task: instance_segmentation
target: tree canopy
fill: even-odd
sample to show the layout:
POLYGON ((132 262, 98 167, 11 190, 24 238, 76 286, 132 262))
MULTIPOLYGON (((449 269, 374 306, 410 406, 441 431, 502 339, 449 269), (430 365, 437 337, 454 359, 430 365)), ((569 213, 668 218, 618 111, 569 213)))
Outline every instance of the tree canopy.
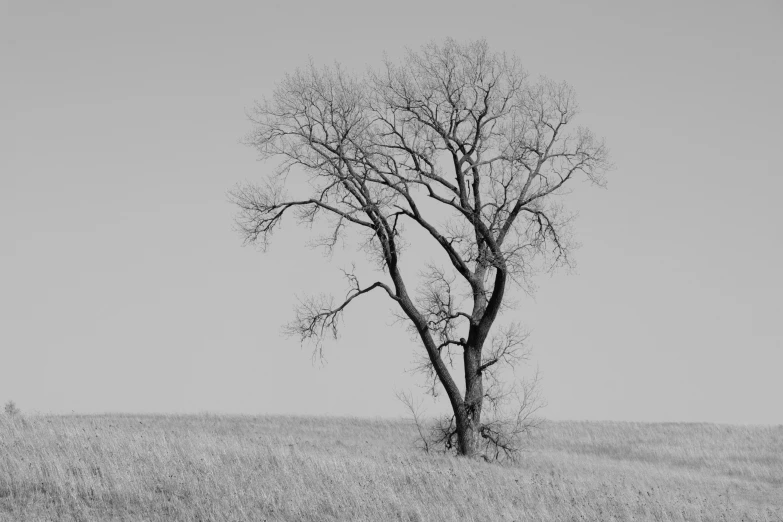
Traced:
POLYGON ((333 250, 344 233, 356 233, 384 276, 363 286, 353 271, 345 273, 352 289, 342 302, 318 296, 304 301, 288 331, 305 339, 336 335, 341 314, 353 300, 374 289, 385 293, 396 305, 426 352, 424 368, 432 378, 433 392, 440 384, 449 398, 454 415, 439 431, 447 445, 453 443, 461 455, 476 455, 489 448, 513 451, 513 444, 498 434, 509 428, 481 418, 483 402, 507 395, 491 385, 492 372, 504 363, 512 365, 523 356, 524 329, 519 321, 493 329, 511 283, 528 288, 535 273, 571 263, 571 218, 560 201, 568 182, 579 177, 601 186, 609 164, 607 147, 589 129, 572 124, 579 110, 571 86, 545 78, 531 80, 516 57, 490 51, 485 40, 463 44, 450 39, 408 52, 400 64, 386 59, 382 66, 359 76, 338 65, 321 69, 312 64, 284 77, 270 98, 257 103, 249 115, 254 127, 246 141, 265 159, 279 159, 278 169, 262 183, 239 185, 231 194, 238 208, 237 225, 245 241, 265 248, 284 215, 293 212, 301 223, 322 219, 330 229, 317 243, 333 250), (400 264, 406 226, 419 227, 445 256, 446 263, 424 266, 418 279, 402 272, 400 264), (286 191, 290 175, 305 175, 308 193, 291 197, 286 191), (465 391, 459 391, 450 362, 452 353, 461 354, 465 391))

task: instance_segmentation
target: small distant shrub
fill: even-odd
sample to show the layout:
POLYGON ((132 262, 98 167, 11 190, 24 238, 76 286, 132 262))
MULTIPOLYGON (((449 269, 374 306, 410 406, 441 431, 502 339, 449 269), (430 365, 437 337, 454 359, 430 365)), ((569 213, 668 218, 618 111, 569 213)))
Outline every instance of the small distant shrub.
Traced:
POLYGON ((4 405, 4 410, 7 415, 12 416, 19 415, 21 412, 17 406, 14 401, 9 401, 4 405))

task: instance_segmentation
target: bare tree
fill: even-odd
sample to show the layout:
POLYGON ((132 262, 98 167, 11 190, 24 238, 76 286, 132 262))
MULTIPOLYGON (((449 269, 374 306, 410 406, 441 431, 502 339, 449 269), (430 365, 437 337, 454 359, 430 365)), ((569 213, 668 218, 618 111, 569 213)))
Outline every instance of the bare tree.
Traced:
POLYGON ((15 416, 20 414, 21 412, 14 401, 10 400, 5 404, 4 409, 5 413, 10 416, 15 416))
POLYGON ((512 282, 526 290, 537 272, 570 264, 570 217, 559 202, 567 183, 581 176, 600 186, 609 161, 606 147, 588 129, 571 125, 578 109, 571 87, 548 79, 530 81, 516 57, 492 52, 484 41, 461 44, 450 39, 409 52, 401 65, 388 60, 378 69, 359 77, 338 66, 318 69, 312 64, 283 78, 271 98, 258 103, 248 115, 255 127, 247 140, 266 159, 280 159, 280 168, 261 185, 241 184, 230 195, 238 207, 237 224, 246 242, 264 248, 285 214, 293 212, 303 224, 323 218, 330 230, 317 242, 331 251, 350 229, 355 231, 376 264, 379 279, 363 286, 354 272, 346 273, 350 288, 342 301, 323 296, 303 300, 288 331, 304 340, 337 335, 341 316, 350 302, 375 289, 387 295, 420 341, 427 357, 424 368, 447 394, 453 413, 453 435, 459 455, 478 456, 487 440, 502 450, 509 425, 482 422, 482 413, 495 369, 518 360, 523 339, 518 325, 491 335, 512 282), (433 264, 416 277, 402 272, 401 259, 405 225, 419 227, 444 254, 444 266, 433 264), (307 193, 290 197, 285 190, 290 173, 307 175, 307 193), (454 379, 455 359, 464 374, 463 390, 454 379))

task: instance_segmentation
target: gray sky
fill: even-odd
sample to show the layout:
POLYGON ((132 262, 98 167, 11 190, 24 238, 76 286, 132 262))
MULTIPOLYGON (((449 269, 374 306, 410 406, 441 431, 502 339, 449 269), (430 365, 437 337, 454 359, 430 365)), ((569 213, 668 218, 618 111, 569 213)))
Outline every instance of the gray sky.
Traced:
POLYGON ((49 412, 228 412, 398 416, 404 413, 393 393, 422 381, 408 373, 418 346, 392 320, 387 302, 373 295, 349 312, 340 342, 326 344, 327 366, 311 365, 311 348, 280 336, 280 326, 290 319, 296 294, 342 289, 339 268, 364 255, 348 250, 330 260, 304 246, 309 235, 289 221, 266 255, 240 246, 226 192, 241 180, 257 180, 274 165, 256 162, 255 152, 237 142, 250 128, 243 111, 272 90, 275 82, 311 57, 318 63, 338 61, 355 70, 380 63, 384 50, 393 58, 432 39, 486 37, 493 49, 518 54, 528 71, 572 83, 583 109, 579 121, 607 140, 615 166, 606 191, 579 185, 567 204, 577 212, 577 271, 541 277, 534 298, 522 297, 516 313, 532 331, 533 361, 541 368, 549 418, 783 424, 783 339, 781 313, 783 250, 780 167, 783 67, 783 9, 781 2, 481 2, 481 6, 444 2, 138 2, 3 0, 0 6, 0 401, 14 399, 23 410, 49 412))

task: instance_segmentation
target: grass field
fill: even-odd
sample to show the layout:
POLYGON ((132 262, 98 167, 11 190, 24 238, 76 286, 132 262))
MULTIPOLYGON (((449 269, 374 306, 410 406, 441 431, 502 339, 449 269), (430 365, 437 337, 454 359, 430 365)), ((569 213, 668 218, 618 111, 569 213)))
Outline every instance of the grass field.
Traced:
POLYGON ((335 521, 613 521, 783 521, 783 427, 748 427, 702 424, 656 424, 589 422, 550 422, 528 439, 526 450, 517 464, 494 465, 441 455, 425 454, 414 447, 415 430, 404 421, 279 417, 182 416, 0 416, 0 521, 335 521))

